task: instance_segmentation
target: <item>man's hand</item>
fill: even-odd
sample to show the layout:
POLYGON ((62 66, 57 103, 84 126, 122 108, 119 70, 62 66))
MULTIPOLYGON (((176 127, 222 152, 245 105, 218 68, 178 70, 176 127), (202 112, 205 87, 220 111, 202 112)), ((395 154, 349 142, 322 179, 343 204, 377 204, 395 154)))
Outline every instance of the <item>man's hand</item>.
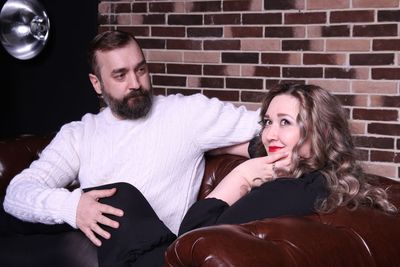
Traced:
POLYGON ((76 222, 78 228, 97 246, 101 246, 101 241, 96 237, 95 233, 96 233, 106 239, 110 239, 110 234, 100 227, 99 223, 113 228, 119 228, 119 223, 106 217, 104 214, 109 214, 121 217, 123 215, 123 211, 108 205, 99 203, 98 200, 101 198, 109 197, 115 194, 116 190, 115 187, 111 189, 97 190, 93 190, 82 194, 78 204, 76 222))

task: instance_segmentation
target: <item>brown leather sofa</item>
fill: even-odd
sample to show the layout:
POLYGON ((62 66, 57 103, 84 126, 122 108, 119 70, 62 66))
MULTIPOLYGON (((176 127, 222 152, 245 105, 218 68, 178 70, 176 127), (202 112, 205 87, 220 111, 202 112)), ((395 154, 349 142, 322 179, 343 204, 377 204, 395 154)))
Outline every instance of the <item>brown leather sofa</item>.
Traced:
MULTIPOLYGON (((285 217, 261 220, 239 225, 223 225, 208 227, 191 231, 180 237, 168 248, 165 258, 165 266, 285 266, 350 267, 400 267, 400 215, 388 215, 376 210, 365 208, 361 208, 355 211, 350 211, 345 208, 341 208, 331 215, 314 215, 303 217, 285 217)), ((43 148, 50 141, 50 137, 30 136, 22 136, 17 138, 0 141, 0 196, 3 197, 9 181, 18 173, 32 162, 43 148)), ((203 198, 229 171, 245 159, 236 156, 224 155, 216 157, 208 157, 206 161, 206 169, 202 186, 198 198, 203 198)), ((391 199, 396 206, 400 208, 400 183, 383 177, 374 177, 376 183, 388 189, 391 199)))
MULTIPOLYGON (((285 217, 261 220, 239 225, 223 225, 208 227, 191 231, 178 238, 168 249, 166 253, 166 266, 226 266, 251 267, 255 266, 272 267, 300 267, 304 266, 329 267, 400 267, 400 216, 388 215, 378 210, 362 207, 355 211, 351 211, 345 208, 341 208, 329 215, 314 215, 303 217, 285 217)), ((234 156, 226 155, 207 159, 205 176, 199 197, 203 197, 233 168, 244 160, 234 156)), ((400 208, 400 183, 387 178, 374 176, 374 183, 388 188, 391 199, 396 206, 400 208)))

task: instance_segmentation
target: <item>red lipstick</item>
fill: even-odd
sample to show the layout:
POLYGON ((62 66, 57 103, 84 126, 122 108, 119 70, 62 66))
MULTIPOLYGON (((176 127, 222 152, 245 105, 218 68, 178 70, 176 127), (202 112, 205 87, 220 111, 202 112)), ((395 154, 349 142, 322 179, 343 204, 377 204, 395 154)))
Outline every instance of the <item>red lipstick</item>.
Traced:
POLYGON ((277 151, 283 148, 284 147, 273 146, 269 146, 268 149, 268 151, 272 153, 277 151))

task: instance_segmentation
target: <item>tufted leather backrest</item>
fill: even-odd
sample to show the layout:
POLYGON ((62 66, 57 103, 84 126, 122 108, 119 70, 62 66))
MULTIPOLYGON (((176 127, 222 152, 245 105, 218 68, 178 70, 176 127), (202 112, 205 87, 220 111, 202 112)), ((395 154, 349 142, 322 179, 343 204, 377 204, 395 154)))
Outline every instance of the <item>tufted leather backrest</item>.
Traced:
POLYGON ((43 149, 50 141, 52 137, 50 136, 42 136, 25 135, 14 138, 11 138, 3 140, 0 140, 0 200, 4 196, 6 188, 12 178, 17 174, 30 165, 33 160, 37 159, 38 155, 43 149))

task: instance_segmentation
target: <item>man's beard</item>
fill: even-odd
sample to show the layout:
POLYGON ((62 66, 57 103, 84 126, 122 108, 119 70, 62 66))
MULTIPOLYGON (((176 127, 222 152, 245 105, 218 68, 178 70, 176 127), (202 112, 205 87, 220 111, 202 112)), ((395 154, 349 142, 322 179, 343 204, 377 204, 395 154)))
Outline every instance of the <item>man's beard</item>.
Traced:
POLYGON ((152 106, 152 90, 144 90, 141 88, 137 89, 133 89, 128 95, 121 99, 117 99, 113 97, 109 94, 102 88, 102 95, 106 104, 110 107, 111 111, 121 118, 124 119, 136 119, 141 118, 146 116, 150 110, 152 106))

